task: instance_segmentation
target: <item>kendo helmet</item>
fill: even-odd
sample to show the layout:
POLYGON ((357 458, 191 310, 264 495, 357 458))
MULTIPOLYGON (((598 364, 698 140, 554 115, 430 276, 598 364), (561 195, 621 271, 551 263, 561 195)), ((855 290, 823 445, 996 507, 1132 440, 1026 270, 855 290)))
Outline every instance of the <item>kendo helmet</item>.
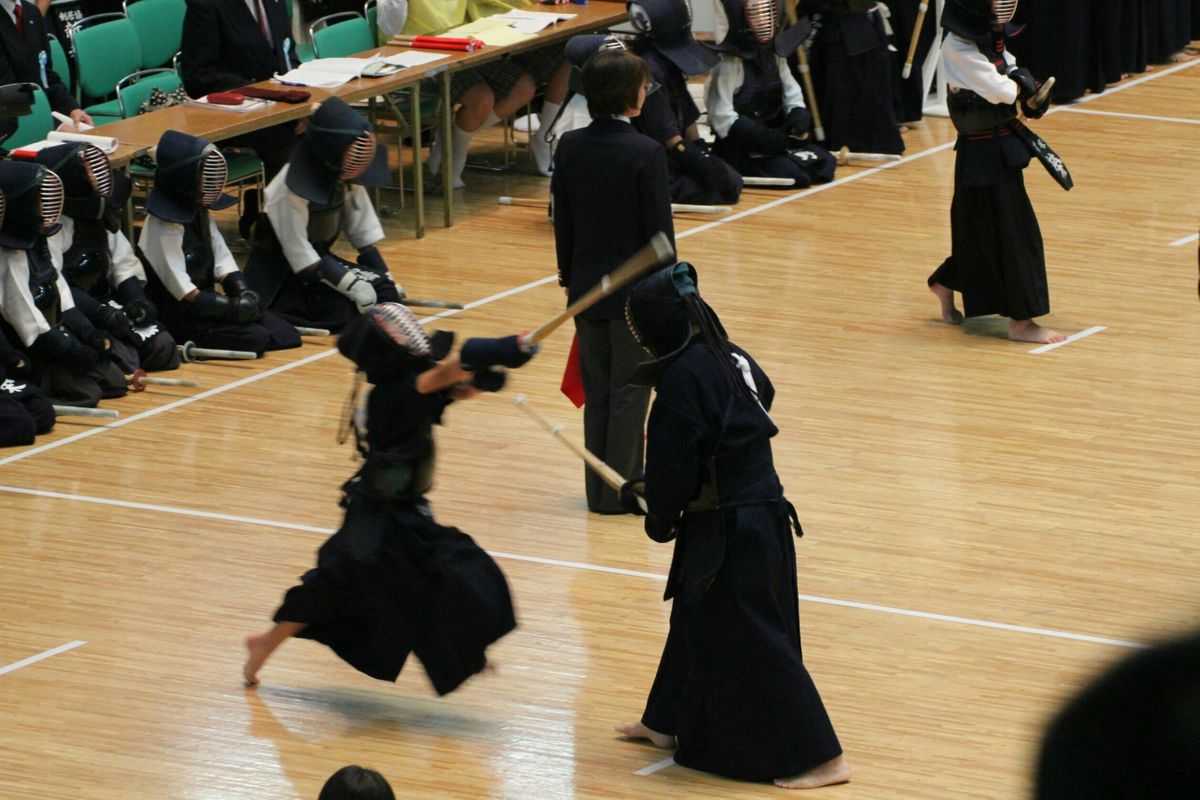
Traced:
POLYGON ((443 357, 448 353, 453 342, 453 334, 437 332, 431 338, 410 309, 399 303, 376 303, 366 314, 357 317, 347 324, 340 335, 337 344, 339 351, 366 374, 368 381, 375 383, 391 375, 420 368, 443 357))
POLYGON ((224 193, 228 170, 225 159, 217 147, 206 140, 178 131, 168 130, 161 136, 155 152, 157 165, 154 182, 146 202, 146 211, 154 216, 167 221, 185 224, 192 222, 198 209, 222 210, 236 203, 235 198, 224 193))
POLYGON ((22 161, 0 160, 0 190, 6 201, 3 220, 0 224, 0 246, 18 249, 31 249, 41 236, 50 236, 58 231, 64 198, 62 181, 55 173, 36 163, 22 161))
POLYGON ((654 48, 667 58, 686 75, 700 75, 711 69, 718 62, 718 56, 695 40, 692 33, 693 14, 691 0, 630 0, 627 5, 630 22, 637 31, 651 42, 654 48))
POLYGON ((286 184, 291 191, 312 202, 323 204, 329 202, 339 180, 367 186, 385 186, 389 180, 386 147, 378 143, 368 121, 343 101, 335 97, 324 101, 309 119, 307 130, 289 160, 286 184))
POLYGON ((744 57, 750 57, 764 48, 770 48, 778 55, 785 58, 791 55, 811 31, 811 25, 807 15, 795 24, 785 28, 782 3, 778 0, 722 0, 717 4, 718 11, 714 34, 717 41, 717 50, 735 52, 744 57))
POLYGON ((1006 24, 1011 18, 1017 5, 1016 0, 946 0, 940 23, 943 28, 970 40, 977 40, 993 35, 995 24, 1006 24))
POLYGON ((691 263, 682 262, 651 274, 633 287, 625 301, 625 320, 636 342, 653 358, 638 365, 628 382, 632 385, 654 385, 661 374, 683 351, 694 334, 693 325, 696 321, 686 298, 691 294, 693 303, 703 303, 698 294, 698 275, 691 263))
POLYGON ((629 49, 623 36, 619 34, 582 34, 571 37, 567 42, 564 49, 564 57, 572 66, 569 82, 570 91, 577 94, 583 94, 581 76, 583 67, 589 58, 597 52, 604 50, 625 50, 629 49))
POLYGON ((128 197, 130 183, 126 177, 115 173, 106 154, 94 145, 83 143, 66 143, 58 146, 45 148, 37 152, 35 160, 58 175, 63 183, 65 199, 63 214, 75 218, 102 219, 107 206, 112 203, 118 207, 123 206, 128 197))

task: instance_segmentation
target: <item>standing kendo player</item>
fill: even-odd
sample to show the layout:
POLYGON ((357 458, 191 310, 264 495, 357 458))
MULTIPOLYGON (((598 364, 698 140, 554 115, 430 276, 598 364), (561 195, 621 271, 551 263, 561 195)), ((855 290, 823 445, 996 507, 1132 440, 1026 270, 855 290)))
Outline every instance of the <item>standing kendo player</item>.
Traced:
POLYGON ((791 178, 799 188, 832 180, 837 162, 826 150, 810 142, 811 115, 805 104, 803 94, 785 59, 809 33, 807 19, 781 32, 782 12, 779 0, 721 0, 717 7, 715 36, 720 57, 710 76, 706 95, 709 123, 717 137, 713 150, 745 176, 791 178))
POLYGON ((1029 70, 1018 66, 1005 44, 1018 0, 947 0, 940 22, 947 31, 942 47, 942 64, 949 88, 948 109, 958 134, 951 218, 952 253, 926 282, 939 300, 944 321, 959 324, 964 317, 954 305, 954 291, 962 292, 967 317, 997 314, 1010 318, 1008 339, 1048 344, 1062 341, 1067 337, 1034 322, 1050 310, 1043 240, 1037 219, 1024 184, 1023 171, 1036 156, 1054 179, 1067 191, 1074 184, 1063 160, 1018 118, 1018 105, 1027 118, 1041 118, 1050 100, 1029 70))
POLYGON ((122 397, 127 391, 121 371, 105 356, 110 348, 110 336, 95 327, 74 303, 70 289, 54 266, 46 237, 57 232, 63 201, 62 182, 56 174, 35 162, 0 160, 0 188, 7 202, 0 230, 0 315, 4 320, 3 332, 10 341, 27 353, 30 362, 29 377, 56 403, 94 407, 103 398, 122 397))
POLYGON ((137 245, 150 269, 148 287, 164 324, 177 341, 192 341, 202 347, 249 351, 261 356, 264 351, 300 347, 301 339, 293 325, 260 308, 258 297, 249 287, 209 211, 228 208, 236 199, 224 193, 228 167, 221 152, 210 142, 178 131, 165 131, 157 145, 155 182, 146 202, 147 218, 137 245), (214 291, 219 283, 224 293, 214 291))
POLYGON ((628 3, 630 21, 640 34, 633 43, 633 50, 647 63, 653 81, 659 87, 648 93, 640 115, 632 120, 632 125, 640 132, 662 143, 667 150, 672 202, 694 204, 732 204, 738 201, 743 183, 739 173, 723 160, 708 152, 708 143, 700 137, 696 124, 700 113, 688 90, 686 77, 705 74, 718 62, 717 54, 697 43, 692 34, 692 15, 689 0, 640 0, 628 3))
POLYGON ((384 239, 384 232, 365 187, 388 183, 387 151, 377 140, 368 121, 337 97, 323 102, 309 120, 307 131, 290 159, 266 188, 266 218, 256 222, 255 244, 247 265, 247 277, 266 307, 294 324, 337 330, 378 302, 401 302, 403 291, 393 280, 375 243, 384 239), (343 231, 358 252, 356 264, 330 252, 343 231))
POLYGON ((62 179, 65 196, 60 230, 48 239, 52 259, 71 289, 74 302, 95 325, 113 335, 110 356, 127 375, 138 369, 152 371, 176 369, 180 360, 173 337, 157 325, 157 310, 145 295, 146 270, 121 229, 121 215, 133 184, 127 176, 113 170, 107 156, 97 146, 81 143, 70 143, 39 150, 35 159, 62 179))

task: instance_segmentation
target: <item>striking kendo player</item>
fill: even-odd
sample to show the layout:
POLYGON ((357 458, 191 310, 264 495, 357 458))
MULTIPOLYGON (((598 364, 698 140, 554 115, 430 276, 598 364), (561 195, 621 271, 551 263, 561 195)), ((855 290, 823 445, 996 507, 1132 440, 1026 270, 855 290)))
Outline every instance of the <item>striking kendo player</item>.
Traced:
POLYGON ((810 142, 811 115, 806 107, 802 92, 786 61, 809 31, 807 19, 780 32, 782 13, 779 0, 723 0, 717 5, 716 36, 720 58, 710 75, 707 88, 708 122, 717 137, 713 151, 745 176, 791 178, 798 188, 831 181, 837 162, 825 149, 810 142))
MULTIPOLYGON (((411 311, 398 303, 380 303, 346 325, 337 346, 372 386, 348 422, 364 463, 343 488, 344 524, 319 549, 316 567, 305 574, 300 584, 288 590, 269 631, 246 639, 248 657, 242 674, 248 686, 258 684, 258 670, 281 643, 294 636, 321 642, 358 670, 378 680, 395 681, 411 652, 420 659, 437 693, 444 696, 486 666, 485 648, 512 630, 516 623, 507 584, 498 566, 467 534, 434 521, 427 496, 432 486, 435 455, 433 429, 452 402, 502 388, 506 375, 496 367, 519 367, 530 359, 537 348, 523 346, 518 336, 467 339, 458 354, 447 358, 454 335, 440 332, 429 338, 411 311)), ((352 408, 359 391, 357 373, 352 408)))
POLYGON ((60 230, 49 238, 51 257, 70 287, 75 304, 97 326, 113 336, 110 356, 127 375, 140 368, 149 371, 176 369, 180 361, 174 338, 157 324, 157 310, 145 295, 146 272, 121 228, 121 215, 133 184, 128 177, 113 170, 107 156, 96 146, 82 143, 69 143, 40 150, 35 159, 59 176, 63 183, 65 196, 60 230))
POLYGON ((209 212, 230 207, 236 199, 223 193, 228 169, 222 153, 208 141, 177 131, 166 131, 159 140, 155 155, 157 163, 155 181, 146 202, 147 217, 137 245, 150 269, 148 288, 167 330, 179 341, 192 341, 203 347, 254 352, 261 356, 264 351, 300 347, 300 335, 291 324, 260 307, 258 296, 251 290, 209 212), (225 293, 214 291, 219 283, 225 293))
POLYGON ((955 190, 951 208, 952 254, 926 281, 940 303, 943 320, 956 325, 964 318, 954 304, 954 291, 962 292, 966 317, 997 314, 1010 318, 1008 337, 1013 340, 1046 343, 1062 341, 1064 336, 1033 321, 1050 310, 1042 235, 1024 184, 1023 171, 1035 155, 1060 185, 1069 190, 1074 183, 1062 159, 1018 118, 1018 104, 1027 118, 1041 118, 1048 106, 1048 97, 1029 70, 1019 67, 1006 47, 1006 30, 1018 0, 947 0, 941 23, 948 32, 942 44, 943 70, 949 86, 948 107, 958 135, 956 146, 955 190))
POLYGON ((404 292, 393 281, 376 245, 385 235, 366 188, 388 183, 387 150, 377 141, 368 121, 337 97, 325 100, 309 120, 307 130, 291 158, 266 188, 266 216, 256 223, 255 244, 246 268, 247 278, 264 305, 291 323, 336 331, 377 302, 400 302, 404 292), (357 253, 357 264, 338 257, 330 250, 344 232, 357 253))
POLYGON ((103 398, 122 397, 127 391, 121 371, 105 356, 110 348, 109 334, 97 329, 75 305, 69 287, 54 267, 46 237, 57 232, 63 201, 62 181, 51 171, 33 162, 0 160, 0 190, 5 194, 6 206, 0 229, 0 308, 9 341, 26 352, 31 363, 30 378, 56 403, 94 407, 103 398))
POLYGON ((716 64, 718 56, 695 41, 691 31, 692 19, 690 2, 686 0, 639 0, 628 4, 630 22, 640 33, 633 43, 633 50, 648 64, 652 80, 659 87, 648 93, 640 115, 631 120, 636 130, 665 145, 669 160, 672 202, 691 204, 732 204, 738 201, 742 186, 741 176, 723 160, 708 152, 708 143, 700 137, 696 124, 700 113, 688 90, 687 77, 706 73, 716 64))
POLYGON ((645 532, 654 542, 676 541, 664 599, 672 599, 669 634, 641 721, 616 727, 619 734, 675 749, 674 760, 684 766, 747 781, 772 781, 786 788, 810 788, 848 781, 850 773, 828 714, 801 657, 794 536, 803 535, 794 509, 785 496, 773 463, 770 441, 779 431, 769 414, 775 390, 767 376, 746 352, 730 342, 717 315, 698 294, 696 270, 683 262, 653 274, 633 288, 626 302, 626 319, 634 336, 653 358, 639 366, 630 382, 655 386, 656 396, 648 419, 645 477, 623 485, 621 501, 632 513, 646 513, 645 532), (647 512, 635 501, 643 495, 647 512))

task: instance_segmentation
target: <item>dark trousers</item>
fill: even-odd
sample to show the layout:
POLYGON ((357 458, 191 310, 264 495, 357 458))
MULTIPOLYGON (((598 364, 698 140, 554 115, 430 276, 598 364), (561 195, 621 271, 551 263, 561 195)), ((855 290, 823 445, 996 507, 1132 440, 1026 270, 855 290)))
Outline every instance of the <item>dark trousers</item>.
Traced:
POLYGON ((222 141, 222 145, 252 149, 264 164, 265 181, 269 183, 280 169, 286 164, 297 141, 294 123, 289 122, 245 133, 222 141))
MULTIPOLYGON (((644 462, 644 431, 650 393, 649 388, 624 385, 637 364, 650 358, 632 336, 623 318, 599 319, 576 317, 575 324, 579 340, 580 364, 586 400, 584 412, 584 446, 628 480, 643 473, 644 462)), ((623 513, 617 492, 606 486, 590 468, 585 468, 585 488, 589 510, 601 513, 623 513)))

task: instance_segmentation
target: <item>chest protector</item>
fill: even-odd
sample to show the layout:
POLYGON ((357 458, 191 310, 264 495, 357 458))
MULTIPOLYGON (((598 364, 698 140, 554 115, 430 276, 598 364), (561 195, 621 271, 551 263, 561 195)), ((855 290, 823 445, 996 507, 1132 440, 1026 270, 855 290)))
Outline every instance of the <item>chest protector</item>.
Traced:
MULTIPOLYGON (((998 128, 1018 118, 1016 104, 993 104, 973 91, 961 90, 950 94, 947 104, 951 119, 958 133, 965 135, 974 135, 998 128)), ((1010 69, 1005 57, 1005 38, 1003 34, 996 34, 986 41, 977 39, 977 45, 981 53, 989 60, 1000 75, 1007 75, 1010 69)))
POLYGON ((81 289, 93 297, 101 298, 110 295, 112 290, 109 279, 111 263, 108 245, 108 229, 104 220, 80 218, 75 220, 73 244, 63 255, 63 275, 70 286, 81 289))
POLYGON ((759 48, 754 58, 743 58, 744 81, 734 94, 733 102, 738 115, 768 125, 782 115, 783 97, 782 83, 774 53, 769 48, 759 48))
POLYGON ((215 283, 214 273, 215 261, 212 248, 208 212, 203 209, 198 209, 193 220, 189 223, 184 224, 183 251, 188 277, 196 287, 202 290, 211 290, 215 283))
POLYGON ((310 243, 320 255, 326 254, 339 237, 342 210, 345 203, 346 187, 342 181, 337 181, 328 203, 324 204, 309 202, 309 218, 307 226, 307 236, 310 243))
POLYGON ((26 251, 29 271, 29 288, 35 305, 52 327, 61 322, 61 299, 57 285, 57 274, 44 243, 40 242, 26 251))

